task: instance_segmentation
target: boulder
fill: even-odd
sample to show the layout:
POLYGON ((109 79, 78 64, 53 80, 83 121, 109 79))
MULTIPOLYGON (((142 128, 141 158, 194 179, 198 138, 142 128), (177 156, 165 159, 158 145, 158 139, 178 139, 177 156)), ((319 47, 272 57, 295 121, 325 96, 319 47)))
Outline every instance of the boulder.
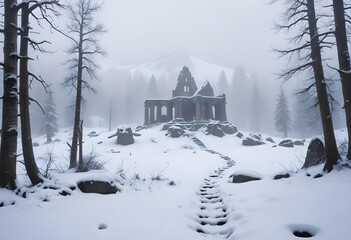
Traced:
POLYGON ((140 131, 146 128, 143 126, 137 126, 135 129, 136 132, 140 131))
POLYGON ((315 166, 326 162, 326 157, 324 145, 320 139, 316 138, 311 141, 308 147, 308 148, 304 164, 302 168, 308 168, 312 166, 315 166))
POLYGON ((182 128, 175 126, 170 126, 167 130, 166 134, 164 135, 174 138, 178 138, 184 134, 185 132, 182 128))
POLYGON ((222 129, 225 134, 234 134, 238 132, 237 127, 229 123, 225 124, 222 124, 222 129))
POLYGON ((134 140, 133 133, 130 127, 120 127, 122 128, 118 128, 117 133, 117 144, 124 145, 129 145, 134 143, 134 140))
POLYGON ((234 175, 233 178, 233 183, 246 183, 244 182, 254 181, 261 180, 261 178, 247 175, 239 174, 238 175, 234 175))
POLYGON ((293 148, 291 147, 295 147, 294 146, 293 142, 289 139, 284 139, 286 140, 282 140, 279 144, 279 146, 293 148))
POLYGON ((208 134, 213 135, 219 137, 223 137, 225 135, 223 131, 222 126, 220 122, 211 122, 209 123, 203 127, 205 134, 210 135, 208 134))
POLYGON ((304 144, 304 142, 300 140, 297 140, 292 143, 296 146, 303 146, 304 144))
POLYGON ((250 137, 256 140, 261 141, 262 141, 261 136, 260 135, 250 134, 250 137))
POLYGON ((290 174, 288 173, 284 174, 277 174, 276 177, 275 175, 273 179, 276 180, 282 179, 285 178, 289 178, 290 176, 290 174))
POLYGON ((115 194, 118 190, 118 189, 114 184, 114 183, 104 181, 92 180, 85 180, 77 183, 78 188, 84 193, 89 193, 108 194, 115 194))
POLYGON ((38 147, 39 145, 39 143, 37 142, 33 142, 32 145, 34 147, 38 147))
POLYGON ((95 131, 91 131, 88 135, 90 137, 96 137, 100 135, 96 132, 95 131))
POLYGON ((266 137, 266 141, 273 143, 275 143, 275 142, 272 137, 268 137, 267 139, 266 137))
POLYGON ((244 135, 240 132, 239 132, 235 135, 239 138, 242 138, 244 135))
POLYGON ((248 138, 243 139, 242 144, 245 146, 256 146, 264 144, 264 142, 254 139, 250 137, 246 137, 248 138))

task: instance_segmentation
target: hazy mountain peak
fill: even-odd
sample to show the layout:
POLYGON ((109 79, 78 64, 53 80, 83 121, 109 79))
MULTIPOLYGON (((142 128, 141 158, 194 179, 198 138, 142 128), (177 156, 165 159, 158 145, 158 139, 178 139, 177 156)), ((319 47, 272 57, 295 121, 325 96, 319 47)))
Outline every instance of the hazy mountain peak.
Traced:
POLYGON ((136 66, 132 66, 129 68, 131 73, 134 77, 137 73, 143 73, 149 79, 153 73, 157 79, 163 76, 177 75, 185 65, 189 68, 197 83, 201 85, 206 79, 213 83, 217 81, 222 71, 224 71, 227 76, 227 78, 231 78, 234 72, 232 69, 222 66, 215 64, 210 63, 206 61, 196 57, 181 53, 176 54, 168 55, 147 63, 136 66))

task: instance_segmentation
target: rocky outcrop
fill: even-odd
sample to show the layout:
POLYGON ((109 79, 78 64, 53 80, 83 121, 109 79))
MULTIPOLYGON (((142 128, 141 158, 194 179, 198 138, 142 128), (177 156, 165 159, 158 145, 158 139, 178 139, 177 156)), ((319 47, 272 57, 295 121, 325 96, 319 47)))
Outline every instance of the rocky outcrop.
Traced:
POLYGON ((105 181, 95 180, 86 180, 82 181, 79 181, 77 184, 78 188, 84 193, 89 193, 108 194, 115 194, 118 190, 114 183, 105 181))
POLYGON ((178 138, 183 135, 184 135, 185 131, 181 128, 176 126, 171 126, 167 129, 166 136, 168 136, 174 138, 178 138))
POLYGON ((243 139, 242 144, 245 146, 256 146, 264 144, 265 143, 261 141, 250 137, 245 137, 247 138, 243 139))
POLYGON ((316 138, 311 141, 308 147, 308 148, 304 164, 302 168, 308 168, 312 166, 315 166, 326 162, 326 157, 324 145, 320 139, 316 138))
POLYGON ((283 140, 279 143, 279 146, 292 148, 293 146, 294 148, 294 145, 292 141, 293 140, 287 139, 283 140))
POLYGON ((129 145, 134 143, 134 140, 133 133, 130 127, 119 127, 117 131, 117 144, 124 145, 129 145))

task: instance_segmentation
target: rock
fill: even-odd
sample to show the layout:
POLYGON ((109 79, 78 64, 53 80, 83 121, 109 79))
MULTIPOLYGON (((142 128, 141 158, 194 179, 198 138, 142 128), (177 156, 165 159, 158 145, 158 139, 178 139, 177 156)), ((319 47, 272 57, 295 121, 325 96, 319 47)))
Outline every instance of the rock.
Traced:
POLYGON ((304 142, 299 140, 297 140, 292 143, 296 146, 303 146, 304 144, 304 142))
POLYGON ((90 137, 96 137, 100 135, 94 131, 91 132, 87 135, 90 137))
POLYGON ((130 127, 120 127, 122 128, 118 128, 117 133, 117 144, 124 145, 129 145, 134 143, 134 140, 133 133, 130 127))
POLYGON ((304 164, 302 168, 308 168, 312 166, 315 166, 320 164, 325 163, 326 159, 325 151, 324 146, 321 140, 317 138, 311 141, 308 147, 308 148, 304 164))
POLYGON ((242 138, 244 135, 240 132, 239 132, 235 135, 239 138, 242 138))
POLYGON ((135 129, 136 132, 140 131, 146 128, 143 126, 137 126, 135 129))
POLYGON ((282 140, 279 144, 279 146, 293 148, 291 147, 295 147, 294 146, 293 142, 289 139, 284 139, 286 140, 282 140))
POLYGON ((203 128, 206 135, 210 134, 219 137, 223 137, 225 135, 223 131, 222 126, 219 121, 218 123, 217 121, 215 122, 211 122, 206 125, 203 128))
POLYGON ((32 145, 34 147, 38 147, 39 145, 39 143, 37 142, 33 142, 32 145))
POLYGON ((246 146, 256 146, 264 144, 264 142, 254 139, 250 137, 248 137, 246 138, 242 141, 242 143, 245 147, 246 146))
POLYGON ((260 180, 262 179, 258 177, 248 176, 249 175, 237 174, 239 175, 234 175, 233 178, 233 183, 243 183, 251 181, 255 181, 260 180))
POLYGON ((133 137, 134 136, 138 137, 142 135, 139 133, 133 133, 133 137))
POLYGON ((256 140, 261 141, 262 141, 261 136, 260 135, 250 134, 250 137, 256 140))
POLYGON ((119 190, 118 189, 113 183, 104 181, 90 180, 85 180, 77 183, 78 188, 84 193, 89 193, 108 194, 113 194, 117 192, 119 190))
POLYGON ((279 174, 273 177, 275 178, 272 179, 277 180, 285 178, 289 178, 290 176, 290 174, 288 173, 284 174, 279 174))
POLYGON ((167 136, 174 138, 178 138, 184 134, 185 132, 182 128, 175 126, 170 126, 167 131, 166 133, 166 137, 167 136))
POLYGON ((229 123, 225 124, 222 124, 222 129, 225 134, 234 134, 238 132, 237 127, 229 123))
POLYGON ((266 138, 266 141, 273 143, 275 143, 275 142, 271 137, 267 137, 269 138, 266 138))
POLYGON ((323 177, 323 174, 319 173, 314 176, 315 180, 316 178, 320 178, 323 177))

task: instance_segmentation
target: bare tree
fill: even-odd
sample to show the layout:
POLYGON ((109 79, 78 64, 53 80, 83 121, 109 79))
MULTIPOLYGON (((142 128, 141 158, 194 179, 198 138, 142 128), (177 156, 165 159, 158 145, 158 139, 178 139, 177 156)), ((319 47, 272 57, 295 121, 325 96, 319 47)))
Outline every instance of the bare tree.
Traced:
POLYGON ((284 16, 285 24, 281 25, 277 25, 277 29, 289 31, 299 26, 297 35, 291 38, 290 43, 298 44, 299 46, 285 50, 276 50, 283 56, 289 56, 289 60, 297 60, 299 65, 286 70, 280 75, 283 79, 288 80, 296 74, 300 73, 305 70, 312 70, 314 78, 313 84, 305 88, 304 93, 315 87, 319 106, 324 137, 327 160, 323 170, 327 171, 331 171, 339 158, 340 158, 336 143, 331 112, 329 104, 329 98, 327 88, 327 82, 324 74, 321 50, 326 47, 330 47, 334 44, 325 40, 333 33, 332 31, 320 33, 317 24, 318 17, 316 15, 314 0, 286 0, 287 9, 283 16, 284 16))
POLYGON ((105 30, 102 24, 94 22, 94 14, 101 10, 103 4, 99 3, 96 3, 92 0, 79 0, 72 4, 68 5, 69 17, 71 23, 67 26, 69 30, 66 35, 72 40, 73 44, 71 48, 67 51, 72 57, 68 62, 69 68, 72 74, 64 81, 63 86, 72 87, 76 90, 75 113, 72 142, 70 152, 70 168, 77 168, 77 159, 78 141, 81 116, 82 92, 83 88, 87 88, 91 90, 94 90, 86 79, 87 76, 96 79, 96 70, 98 67, 93 58, 98 55, 105 55, 105 53, 98 44, 97 36, 105 32, 105 30))
POLYGON ((17 146, 17 138, 18 134, 17 130, 18 124, 17 118, 18 112, 18 91, 17 74, 18 70, 17 65, 18 61, 17 44, 18 21, 17 20, 18 9, 16 0, 6 0, 4 3, 4 30, 3 28, 4 38, 3 48, 4 54, 3 69, 3 77, 4 87, 2 99, 3 99, 2 120, 0 163, 0 187, 5 187, 13 190, 16 186, 15 179, 16 181, 16 168, 17 146))
POLYGON ((335 35, 337 48, 339 67, 338 71, 341 79, 342 89, 344 102, 344 106, 346 118, 346 123, 348 134, 348 145, 347 158, 351 161, 351 74, 350 57, 348 48, 348 44, 346 26, 344 2, 343 0, 333 0, 333 4, 335 31, 335 35))
POLYGON ((36 163, 32 144, 31 129, 29 106, 31 100, 37 102, 29 96, 29 79, 30 75, 34 79, 39 81, 44 87, 47 92, 48 86, 43 79, 29 72, 28 67, 28 61, 32 60, 28 55, 28 48, 30 43, 36 50, 44 51, 41 45, 47 43, 46 41, 37 42, 30 38, 30 27, 29 16, 32 15, 36 19, 40 19, 34 13, 34 11, 39 8, 41 17, 47 18, 48 11, 55 14, 58 14, 52 7, 55 5, 59 5, 58 0, 38 1, 31 0, 33 1, 24 1, 17 6, 21 11, 21 27, 20 34, 21 38, 20 49, 20 104, 21 136, 24 161, 27 173, 33 185, 35 185, 43 181, 36 163))

